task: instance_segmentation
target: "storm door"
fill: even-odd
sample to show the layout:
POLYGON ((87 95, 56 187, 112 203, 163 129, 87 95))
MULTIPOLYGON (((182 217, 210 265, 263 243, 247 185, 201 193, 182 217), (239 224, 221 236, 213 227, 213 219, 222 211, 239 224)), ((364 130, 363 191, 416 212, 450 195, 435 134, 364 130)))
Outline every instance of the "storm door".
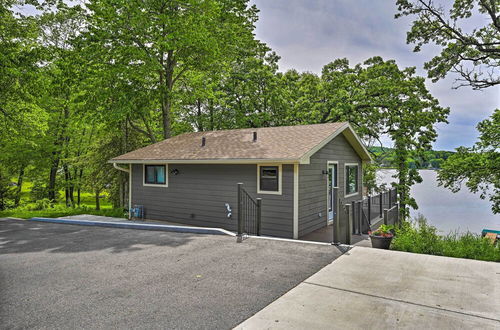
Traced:
POLYGON ((328 221, 333 221, 336 214, 337 193, 338 191, 338 164, 334 163, 328 163, 328 186, 327 191, 328 189, 328 221))

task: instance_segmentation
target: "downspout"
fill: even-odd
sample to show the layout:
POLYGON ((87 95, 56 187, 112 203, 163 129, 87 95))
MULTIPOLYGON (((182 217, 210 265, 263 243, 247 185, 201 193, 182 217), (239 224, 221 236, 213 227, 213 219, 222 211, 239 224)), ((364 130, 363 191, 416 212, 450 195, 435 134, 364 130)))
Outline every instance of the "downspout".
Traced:
POLYGON ((129 174, 129 182, 128 209, 128 217, 130 221, 131 216, 130 212, 132 205, 132 164, 129 164, 129 168, 128 169, 118 166, 118 164, 117 163, 113 163, 113 167, 118 170, 125 172, 129 174))

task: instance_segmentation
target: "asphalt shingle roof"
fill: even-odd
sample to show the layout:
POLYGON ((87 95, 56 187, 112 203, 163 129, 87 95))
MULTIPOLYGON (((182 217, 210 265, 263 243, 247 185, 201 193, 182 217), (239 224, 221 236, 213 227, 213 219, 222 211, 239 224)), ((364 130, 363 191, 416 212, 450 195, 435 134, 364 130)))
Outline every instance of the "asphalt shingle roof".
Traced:
POLYGON ((185 133, 113 158, 111 161, 156 160, 229 160, 233 159, 244 160, 258 159, 263 160, 298 160, 305 154, 340 129, 346 127, 347 123, 341 122, 321 124, 273 127, 254 128, 201 132, 185 133), (257 132, 257 141, 253 142, 253 132, 257 132), (205 146, 201 146, 203 136, 205 140, 205 146))

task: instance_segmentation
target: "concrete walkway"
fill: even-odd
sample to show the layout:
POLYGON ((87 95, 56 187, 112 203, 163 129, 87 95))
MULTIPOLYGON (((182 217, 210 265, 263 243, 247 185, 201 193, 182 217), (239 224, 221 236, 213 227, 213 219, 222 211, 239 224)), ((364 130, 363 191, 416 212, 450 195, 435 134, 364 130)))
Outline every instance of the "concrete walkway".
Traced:
POLYGON ((136 220, 132 221, 120 218, 115 218, 102 216, 84 215, 79 215, 75 216, 72 216, 56 218, 48 218, 36 217, 28 219, 27 221, 31 221, 62 224, 105 227, 145 230, 168 231, 186 233, 193 233, 204 234, 221 235, 236 236, 236 234, 230 231, 221 228, 205 227, 192 226, 175 224, 167 222, 155 221, 140 221, 136 220))
POLYGON ((306 280, 252 317, 235 328, 240 329, 350 329, 373 328, 377 329, 398 328, 423 329, 500 329, 500 264, 496 263, 416 254, 359 247, 356 247, 306 280))

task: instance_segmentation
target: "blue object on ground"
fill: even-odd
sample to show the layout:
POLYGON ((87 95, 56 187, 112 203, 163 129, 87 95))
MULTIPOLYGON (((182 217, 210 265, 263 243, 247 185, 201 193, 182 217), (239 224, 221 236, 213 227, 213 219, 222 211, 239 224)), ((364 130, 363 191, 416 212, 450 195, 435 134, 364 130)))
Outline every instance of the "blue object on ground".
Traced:
POLYGON ((500 235, 500 230, 493 230, 487 229, 483 229, 482 232, 482 236, 484 236, 488 233, 494 233, 498 235, 500 235))

